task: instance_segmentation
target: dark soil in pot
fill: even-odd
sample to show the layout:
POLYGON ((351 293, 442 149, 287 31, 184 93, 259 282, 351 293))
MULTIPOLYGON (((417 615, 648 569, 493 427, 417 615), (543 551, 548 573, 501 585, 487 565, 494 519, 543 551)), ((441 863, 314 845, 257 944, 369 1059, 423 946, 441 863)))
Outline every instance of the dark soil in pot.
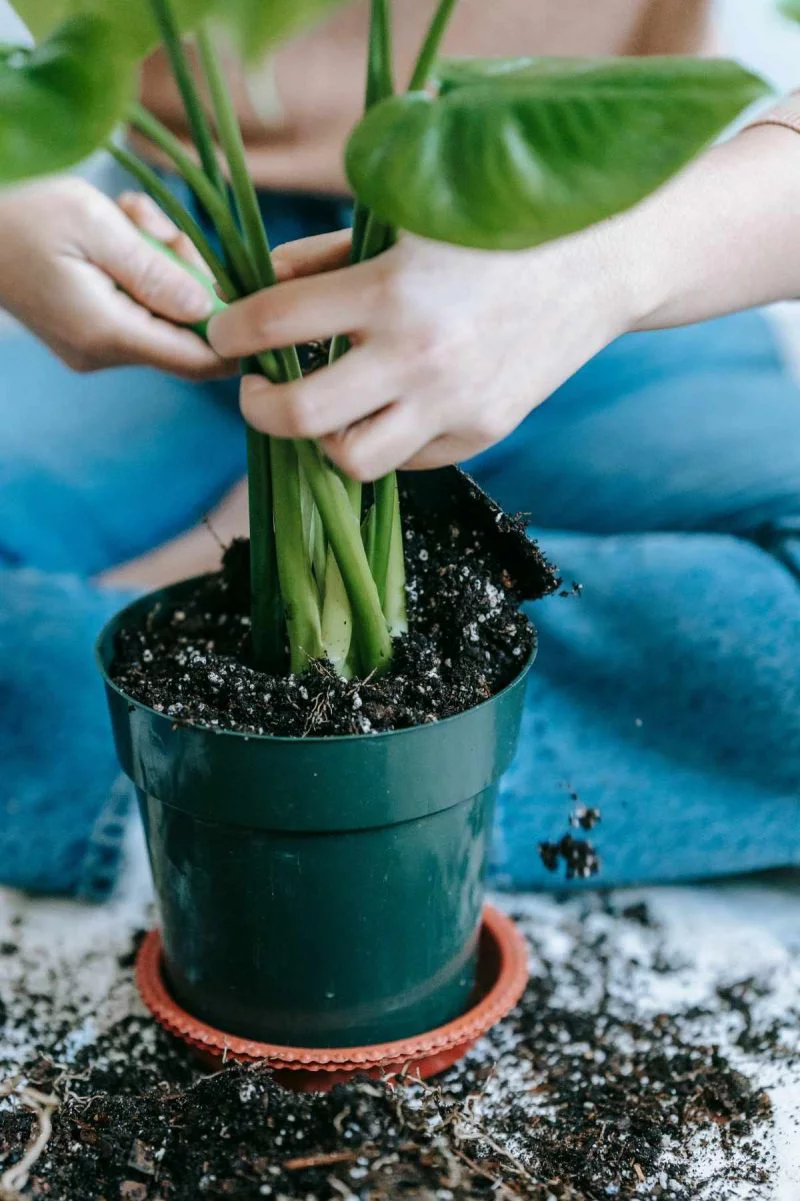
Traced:
POLYGON ((461 713, 497 694, 516 677, 531 653, 536 633, 519 605, 553 590, 559 583, 554 571, 525 537, 524 524, 495 510, 493 536, 488 537, 468 510, 465 520, 449 513, 427 513, 406 496, 405 523, 409 633, 398 640, 391 669, 379 678, 343 680, 322 660, 301 676, 272 676, 250 667, 249 558, 247 542, 236 542, 226 553, 221 574, 199 581, 193 595, 172 611, 155 608, 145 627, 120 632, 112 678, 125 693, 182 723, 189 722, 246 733, 296 736, 371 733, 425 724, 461 713), (504 561, 504 547, 525 542, 529 548, 525 582, 511 574, 504 561))

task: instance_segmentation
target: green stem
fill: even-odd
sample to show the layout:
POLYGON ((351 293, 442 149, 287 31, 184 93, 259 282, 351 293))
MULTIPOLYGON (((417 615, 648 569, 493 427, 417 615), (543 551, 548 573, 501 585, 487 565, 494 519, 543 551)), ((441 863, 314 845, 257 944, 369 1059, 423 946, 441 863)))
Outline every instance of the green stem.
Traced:
POLYGON ((396 474, 393 472, 374 482, 374 502, 375 520, 372 553, 370 565, 382 607, 386 604, 386 593, 393 525, 395 508, 398 504, 398 490, 396 474))
POLYGON ((392 512, 392 524, 385 593, 383 609, 389 631, 392 637, 397 637, 406 632, 408 628, 404 535, 401 516, 399 490, 395 489, 392 512))
MULTIPOLYGON (((310 559, 303 532, 302 488, 307 481, 320 516, 357 625, 361 667, 368 672, 384 668, 391 656, 391 640, 362 541, 359 516, 354 510, 343 481, 325 461, 315 443, 265 440, 254 434, 248 439, 255 478, 250 491, 256 502, 251 510, 251 557, 255 540, 254 586, 258 596, 254 606, 254 639, 263 662, 277 654, 278 632, 262 590, 278 576, 289 635, 292 670, 301 671, 322 652, 321 623, 310 559)), ((238 292, 252 292, 275 281, 270 252, 240 135, 223 77, 206 36, 201 33, 198 44, 216 115, 219 136, 228 161, 237 207, 246 236, 243 240, 230 211, 225 190, 218 190, 181 144, 164 126, 139 106, 133 108, 132 123, 166 153, 208 213, 217 230, 238 292)), ((295 347, 258 356, 260 367, 284 380, 301 378, 301 368, 295 347)), ((388 9, 377 6, 388 31, 388 9)), ((196 93, 190 75, 185 98, 196 93)), ((198 148, 203 162, 203 134, 199 137, 198 148)), ((157 0, 168 16, 168 0, 157 0)))
MULTIPOLYGON (((181 35, 174 18, 169 0, 149 0, 160 32, 163 44, 171 64, 173 74, 180 93, 195 145, 207 179, 222 196, 226 196, 226 185, 216 155, 212 133, 183 49, 181 35)), ((127 0, 118 0, 120 4, 127 0)))
POLYGON ((366 112, 375 104, 392 95, 394 90, 391 9, 390 0, 371 0, 371 16, 368 40, 368 56, 365 108, 366 112))
MULTIPOLYGON (((307 669, 311 660, 323 657, 324 649, 322 638, 320 609, 303 527, 300 468, 298 462, 302 444, 272 437, 269 441, 273 484, 272 497, 277 565, 290 649, 290 667, 293 672, 301 673, 307 669)), ((255 596, 262 582, 254 578, 253 591, 255 596)), ((251 547, 253 540, 253 530, 251 524, 251 547)), ((262 504, 259 496, 258 512, 262 504)))
POLYGON ((365 672, 380 671, 390 662, 392 647, 376 586, 370 571, 362 539, 359 519, 353 510, 343 482, 332 468, 325 463, 317 446, 308 441, 295 442, 301 467, 308 481, 325 528, 325 532, 336 558, 353 612, 362 668, 365 672))
MULTIPOLYGON (((368 59, 364 109, 367 113, 373 106, 394 93, 391 9, 389 0, 371 0, 371 15, 368 39, 368 59)), ((353 236, 350 260, 354 263, 363 261, 365 256, 361 253, 370 211, 356 199, 353 218, 353 236)))
POLYGON ((391 247, 396 239, 396 231, 393 227, 378 220, 374 213, 370 212, 365 228, 358 261, 364 262, 379 255, 391 247))
MULTIPOLYGON (((368 43, 368 60, 365 96, 365 112, 394 92, 391 11, 390 0, 371 0, 371 13, 368 43)), ((363 261, 365 236, 370 224, 370 211, 356 201, 353 222, 353 235, 351 249, 351 262, 356 263, 363 261)), ((335 587, 330 594, 326 588, 323 629, 334 629, 337 614, 341 627, 347 622, 340 601, 340 593, 335 587), (336 611, 332 614, 328 612, 330 608, 336 611)), ((360 484, 337 472, 347 493, 354 513, 360 522, 362 502, 362 488, 360 484)), ((340 334, 332 339, 329 362, 333 363, 349 350, 350 343, 346 335, 340 334)), ((343 645, 346 635, 342 633, 339 640, 343 645)), ((331 578, 331 564, 325 578, 331 578)))
MULTIPOLYGON (((273 594, 279 590, 289 643, 291 671, 300 672, 306 669, 310 660, 323 656, 320 606, 312 569, 312 547, 308 534, 313 526, 313 512, 306 523, 303 510, 309 507, 293 446, 249 432, 249 441, 262 441, 261 456, 270 458, 270 487, 264 489, 255 482, 249 490, 253 651, 273 640, 274 618, 273 594)), ((254 265, 257 286, 262 287, 273 285, 276 278, 256 192, 250 176, 240 126, 218 57, 206 27, 200 27, 195 37, 203 74, 210 95, 219 142, 224 153, 250 262, 254 265)), ((283 379, 297 378, 301 371, 285 353, 276 354, 283 379)))
MULTIPOLYGON (((397 480, 395 473, 391 473, 374 484, 375 495, 373 520, 370 527, 370 564, 389 629, 394 635, 407 629, 404 552, 397 480)), ((409 91, 421 90, 426 86, 445 31, 457 0, 440 0, 419 54, 409 85, 409 91)), ((360 262, 380 254, 392 244, 396 236, 396 231, 380 222, 370 213, 365 220, 362 214, 358 229, 354 233, 354 260, 360 262)))
POLYGON ((210 269, 220 288, 224 299, 229 301, 238 297, 238 291, 223 262, 214 249, 200 226, 154 171, 137 157, 124 148, 108 142, 106 148, 115 159, 153 198, 182 232, 187 235, 210 269))
POLYGON ((324 583, 324 604, 322 616, 322 638, 326 655, 339 675, 348 678, 353 674, 350 660, 353 647, 352 632, 353 621, 352 610, 334 553, 329 549, 327 556, 324 583))
POLYGON ((409 86, 409 91, 418 91, 424 89, 428 82, 432 66, 457 0, 441 0, 431 22, 413 72, 409 86))
POLYGON ((285 625, 278 571, 275 533, 272 518, 272 472, 270 439, 247 426, 248 478, 248 490, 251 508, 264 504, 269 519, 260 531, 260 536, 250 540, 251 580, 258 580, 260 587, 251 587, 251 641, 255 665, 262 670, 277 674, 283 670, 285 661, 285 625))
POLYGON ((211 183, 180 141, 162 123, 139 104, 133 102, 128 111, 130 124, 159 148, 170 160, 179 175, 187 182, 214 225, 241 292, 249 293, 258 290, 258 278, 247 254, 247 248, 240 234, 226 200, 211 183))
POLYGON ((256 191, 249 172, 245 147, 237 114, 231 100, 219 60, 206 27, 197 30, 196 39, 201 63, 212 101, 219 139, 227 161, 238 212, 250 255, 256 267, 259 287, 272 286, 276 281, 269 244, 262 217, 256 191))

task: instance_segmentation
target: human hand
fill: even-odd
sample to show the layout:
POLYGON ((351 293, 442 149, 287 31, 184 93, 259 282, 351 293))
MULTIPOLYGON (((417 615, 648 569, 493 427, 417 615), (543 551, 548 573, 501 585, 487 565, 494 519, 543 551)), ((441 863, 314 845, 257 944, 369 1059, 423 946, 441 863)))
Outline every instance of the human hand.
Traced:
POLYGON ((11 312, 73 369, 86 372, 127 364, 148 365, 193 380, 228 374, 231 369, 195 334, 178 326, 207 318, 213 305, 204 286, 142 238, 138 231, 145 231, 191 262, 198 263, 190 242, 146 195, 126 193, 117 204, 79 178, 60 178, 0 193, 0 306, 11 312))
POLYGON ((627 327, 626 295, 617 270, 618 242, 610 224, 522 253, 491 253, 438 244, 406 235, 387 253, 362 265, 346 266, 350 235, 345 232, 302 240, 279 248, 274 254, 279 285, 233 304, 209 324, 210 343, 221 356, 240 356, 341 333, 349 335, 353 349, 334 364, 298 381, 277 385, 253 374, 242 381, 241 404, 245 419, 257 429, 275 436, 318 439, 328 456, 352 478, 372 480, 395 468, 432 468, 467 458, 505 437, 575 371, 627 327))

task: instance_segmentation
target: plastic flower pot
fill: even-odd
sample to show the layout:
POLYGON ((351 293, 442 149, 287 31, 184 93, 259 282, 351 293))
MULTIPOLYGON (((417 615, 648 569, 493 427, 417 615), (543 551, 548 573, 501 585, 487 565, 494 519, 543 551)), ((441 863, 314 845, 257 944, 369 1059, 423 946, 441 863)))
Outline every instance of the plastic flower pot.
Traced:
POLYGON ((316 738, 256 736, 180 724, 125 695, 109 678, 117 632, 144 622, 157 602, 176 607, 192 585, 191 581, 148 596, 127 607, 106 626, 98 645, 120 765, 136 786, 159 906, 167 983, 176 1000, 192 1014, 228 1033, 285 1045, 334 1047, 389 1042, 443 1025, 466 1009, 475 980, 476 954, 496 788, 516 749, 529 660, 507 689, 473 709, 437 723, 380 734, 316 738))
MULTIPOLYGON (((125 695, 110 678, 117 632, 145 622, 157 603, 176 608, 194 584, 190 581, 140 599, 112 619, 100 636, 98 647, 119 760, 137 790, 160 911, 164 983, 178 1004, 207 1025, 231 1035, 289 1047, 345 1047, 392 1042, 441 1027, 467 1010, 474 984, 487 858, 498 781, 514 757, 532 655, 504 691, 460 715, 419 727, 369 735, 317 738, 257 736, 181 724, 125 695)), ((403 503, 425 504, 445 521, 469 521, 526 598, 539 596, 557 586, 556 576, 537 550, 461 472, 449 469, 417 478, 403 503)))

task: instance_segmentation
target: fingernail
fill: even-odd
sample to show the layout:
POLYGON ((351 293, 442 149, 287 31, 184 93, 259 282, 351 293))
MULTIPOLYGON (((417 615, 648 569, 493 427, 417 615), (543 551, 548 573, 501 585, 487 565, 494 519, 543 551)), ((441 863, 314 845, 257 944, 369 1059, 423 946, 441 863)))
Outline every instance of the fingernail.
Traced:
POLYGON ((269 382, 262 376, 257 374, 249 374, 242 377, 240 399, 242 404, 251 400, 257 401, 263 399, 263 395, 265 391, 269 386, 269 382))
POLYGON ((241 381, 239 402, 242 415, 247 423, 262 432, 270 432, 265 428, 264 421, 269 413, 269 406, 265 406, 266 394, 271 385, 263 376, 252 374, 243 377, 241 381))
POLYGON ((215 314, 208 323, 206 336, 210 346, 216 353, 225 357, 222 346, 218 344, 218 332, 220 328, 219 323, 223 315, 221 314, 215 314))

